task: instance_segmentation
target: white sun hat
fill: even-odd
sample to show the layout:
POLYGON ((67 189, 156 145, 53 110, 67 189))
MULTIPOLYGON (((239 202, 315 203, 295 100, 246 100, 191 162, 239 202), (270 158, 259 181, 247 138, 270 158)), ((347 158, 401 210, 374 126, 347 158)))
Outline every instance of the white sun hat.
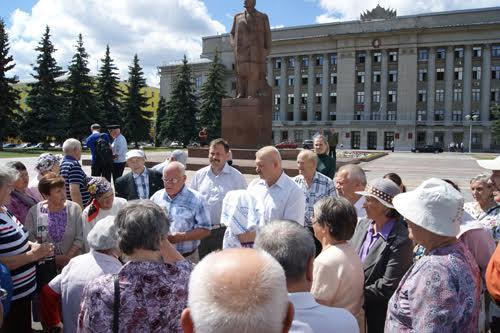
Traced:
POLYGON ((500 170, 500 156, 498 156, 498 157, 492 160, 477 160, 477 162, 479 165, 481 167, 485 169, 492 170, 500 170))
POLYGON ((89 245, 91 249, 98 250, 106 250, 111 249, 118 248, 118 235, 117 228, 114 222, 116 216, 107 216, 97 222, 87 236, 87 240, 89 245))
POLYGON ((376 199, 385 206, 389 208, 394 208, 392 201, 395 196, 401 192, 400 187, 396 185, 393 181, 383 178, 378 178, 373 180, 368 184, 366 186, 364 191, 358 191, 354 193, 364 196, 368 196, 372 197, 376 199))
POLYGON ((464 200, 462 194, 445 181, 436 178, 432 178, 425 181, 414 190, 404 193, 398 194, 393 200, 393 204, 396 210, 405 218, 411 222, 433 233, 444 236, 456 237, 460 232, 460 226, 462 221, 464 200))

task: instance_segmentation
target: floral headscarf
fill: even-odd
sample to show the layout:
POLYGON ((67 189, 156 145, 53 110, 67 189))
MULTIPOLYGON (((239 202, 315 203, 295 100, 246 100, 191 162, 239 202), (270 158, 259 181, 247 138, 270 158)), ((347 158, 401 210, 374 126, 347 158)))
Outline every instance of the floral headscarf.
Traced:
POLYGON ((35 169, 40 173, 44 172, 49 171, 53 168, 56 163, 60 163, 62 156, 60 155, 54 155, 50 153, 42 153, 38 158, 35 165, 35 169))
POLYGON ((88 191, 92 197, 92 201, 90 204, 87 221, 90 222, 98 215, 100 207, 99 203, 97 200, 97 198, 106 193, 113 190, 112 189, 111 183, 102 177, 88 177, 88 191))

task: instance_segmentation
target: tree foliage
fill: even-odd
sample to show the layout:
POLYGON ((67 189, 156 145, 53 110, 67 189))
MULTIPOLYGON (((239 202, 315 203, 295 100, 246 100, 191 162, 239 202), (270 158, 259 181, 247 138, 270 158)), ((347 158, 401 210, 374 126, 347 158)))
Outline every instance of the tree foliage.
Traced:
POLYGON ((162 124, 165 120, 167 112, 167 104, 165 99, 161 96, 159 102, 156 114, 155 129, 154 134, 155 132, 155 138, 154 142, 156 147, 160 146, 162 142, 165 138, 165 136, 162 132, 161 127, 162 124))
POLYGON ((102 65, 97 76, 96 93, 97 106, 99 117, 99 122, 103 122, 105 124, 117 124, 122 121, 121 106, 120 100, 122 96, 119 84, 119 77, 117 71, 118 70, 110 56, 110 52, 109 45, 107 45, 105 55, 103 59, 101 59, 102 65))
POLYGON ((493 122, 491 128, 492 135, 494 138, 496 142, 500 142, 500 104, 496 104, 492 106, 490 110, 491 112, 493 122))

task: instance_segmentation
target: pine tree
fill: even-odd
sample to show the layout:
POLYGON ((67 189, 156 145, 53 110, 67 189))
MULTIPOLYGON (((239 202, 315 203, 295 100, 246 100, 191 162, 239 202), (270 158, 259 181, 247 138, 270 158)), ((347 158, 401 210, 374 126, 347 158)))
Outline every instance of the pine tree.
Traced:
POLYGON ((174 82, 171 97, 167 105, 167 114, 162 125, 162 132, 171 140, 178 140, 185 144, 189 144, 190 141, 195 138, 197 134, 196 125, 197 103, 197 97, 195 94, 194 85, 192 78, 191 69, 187 61, 186 56, 184 56, 183 63, 176 81, 174 82))
POLYGON ((99 121, 105 124, 119 124, 122 120, 120 99, 122 95, 119 84, 119 77, 117 73, 117 67, 114 65, 110 55, 109 45, 107 45, 105 56, 101 61, 102 65, 97 76, 96 95, 98 113, 100 118, 99 121))
POLYGON ((202 129, 204 127, 207 129, 209 140, 221 137, 221 111, 222 99, 226 97, 226 91, 223 85, 225 73, 224 67, 220 62, 217 50, 213 62, 210 67, 207 80, 203 85, 201 89, 201 102, 199 116, 199 125, 202 129))
POLYGON ((6 31, 4 21, 0 17, 0 150, 3 150, 3 142, 7 135, 14 134, 18 121, 19 116, 17 112, 19 109, 18 101, 19 97, 17 90, 12 86, 18 82, 17 77, 7 77, 7 72, 13 69, 15 66, 12 55, 9 55, 9 48, 8 35, 6 31))
POLYGON ((90 70, 88 67, 88 55, 84 47, 83 42, 82 35, 79 34, 76 47, 76 51, 68 68, 69 76, 66 85, 67 107, 68 121, 70 126, 68 126, 68 137, 76 138, 81 140, 88 135, 90 125, 98 120, 96 116, 96 108, 95 97, 93 93, 93 80, 89 74, 90 70))
POLYGON ((46 26, 45 32, 38 46, 35 50, 39 52, 36 63, 33 67, 34 73, 32 75, 36 81, 28 86, 32 87, 28 93, 27 102, 29 109, 25 115, 22 127, 21 135, 25 140, 33 142, 43 142, 45 145, 54 138, 60 142, 66 137, 66 117, 64 107, 64 99, 62 95, 62 83, 59 78, 65 74, 61 67, 56 64, 53 54, 56 50, 50 40, 50 28, 46 26))
POLYGON ((161 95, 159 102, 156 114, 155 129, 155 145, 156 147, 160 146, 165 137, 161 130, 161 125, 165 120, 167 112, 167 107, 165 99, 161 95))
POLYGON ((146 87, 146 82, 143 76, 143 71, 139 64, 139 60, 137 54, 134 57, 132 66, 129 66, 129 76, 127 86, 127 90, 124 101, 124 124, 123 129, 125 137, 130 141, 135 143, 136 147, 138 147, 138 140, 150 140, 150 132, 149 132, 152 115, 143 109, 147 106, 147 98, 143 94, 142 90, 146 87))

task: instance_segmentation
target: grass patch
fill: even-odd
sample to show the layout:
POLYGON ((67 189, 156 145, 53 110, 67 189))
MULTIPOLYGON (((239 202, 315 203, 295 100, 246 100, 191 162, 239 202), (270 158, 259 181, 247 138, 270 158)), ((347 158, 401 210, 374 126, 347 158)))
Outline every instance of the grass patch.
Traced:
POLYGON ((5 149, 2 151, 0 151, 0 158, 14 158, 31 157, 38 156, 43 153, 47 153, 49 152, 55 154, 60 154, 63 152, 59 149, 60 150, 40 150, 36 149, 32 150, 28 149, 5 149))
POLYGON ((487 154, 481 153, 483 154, 471 154, 471 156, 477 160, 479 159, 486 160, 491 160, 495 159, 498 155, 491 154, 487 154))

